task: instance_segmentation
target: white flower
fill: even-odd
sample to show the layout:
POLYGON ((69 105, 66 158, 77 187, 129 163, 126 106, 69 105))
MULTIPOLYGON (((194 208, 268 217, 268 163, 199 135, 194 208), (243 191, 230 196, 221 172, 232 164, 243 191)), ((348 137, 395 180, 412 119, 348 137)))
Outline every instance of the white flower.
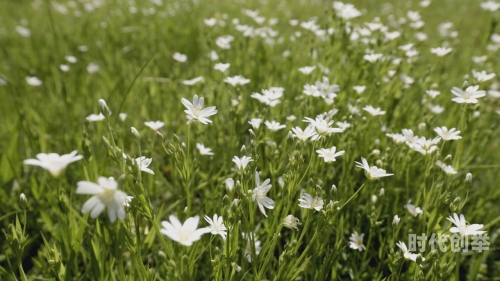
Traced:
POLYGON ((59 67, 61 71, 66 72, 68 72, 70 69, 71 68, 67 65, 63 64, 62 63, 59 67))
POLYGON ((391 176, 394 174, 389 174, 383 169, 379 168, 375 166, 370 167, 366 159, 362 157, 361 158, 362 163, 358 162, 355 161, 356 165, 356 167, 361 168, 365 170, 365 173, 368 179, 374 179, 384 177, 391 176))
POLYGON ((309 124, 315 127, 316 133, 310 139, 314 141, 319 139, 325 136, 329 136, 333 133, 340 133, 344 131, 343 129, 337 128, 331 128, 331 125, 333 125, 334 121, 324 117, 321 115, 316 117, 316 119, 308 118, 310 117, 305 117, 303 121, 306 122, 311 123, 309 124))
POLYGON ((367 86, 362 85, 360 86, 353 86, 353 89, 359 94, 361 94, 365 91, 366 87, 367 86))
POLYGON ((440 57, 442 57, 451 52, 452 50, 452 48, 442 47, 439 47, 435 48, 431 48, 431 53, 435 54, 440 57))
POLYGON ((441 138, 437 137, 433 139, 427 139, 424 137, 420 137, 419 139, 417 136, 413 142, 408 144, 410 148, 424 155, 428 155, 433 153, 434 152, 438 150, 437 144, 440 142, 441 138))
POLYGON ((345 4, 339 1, 335 1, 333 4, 333 7, 336 11, 337 16, 345 20, 348 20, 361 16, 361 12, 355 8, 356 7, 352 4, 348 4, 350 3, 345 4))
POLYGON ((258 129, 259 128, 261 123, 263 120, 259 118, 253 118, 247 123, 251 124, 254 129, 258 129))
POLYGON ((308 126, 304 129, 306 130, 303 130, 299 127, 292 128, 292 136, 297 138, 302 141, 305 141, 316 134, 314 126, 308 126))
POLYGON ((431 112, 435 114, 439 114, 443 112, 445 109, 442 107, 438 105, 435 105, 429 104, 428 107, 431 112))
POLYGON ((256 170, 255 175, 255 179, 256 187, 253 191, 252 196, 253 201, 257 201, 260 211, 267 217, 265 210, 265 208, 272 209, 274 209, 274 201, 268 197, 267 198, 267 193, 268 193, 272 186, 270 183, 270 179, 266 179, 261 185, 260 182, 260 177, 258 172, 256 170))
POLYGON ((412 261, 416 262, 416 261, 419 255, 421 257, 422 261, 426 261, 424 260, 426 259, 419 254, 414 254, 410 252, 409 251, 407 248, 405 243, 401 241, 395 244, 403 251, 404 257, 406 259, 412 260, 412 261))
POLYGON ((265 121, 264 123, 268 129, 272 131, 276 131, 281 129, 286 128, 286 125, 282 125, 278 122, 274 121, 268 122, 270 121, 265 121))
POLYGON ((126 215, 124 208, 125 199, 127 194, 117 189, 118 184, 111 176, 109 179, 104 177, 98 177, 98 184, 86 181, 81 181, 77 183, 77 187, 76 194, 87 194, 94 195, 84 203, 81 210, 83 214, 90 212, 90 217, 94 219, 101 214, 105 207, 107 209, 108 217, 112 223, 115 222, 117 218, 124 219, 126 215))
MULTIPOLYGON (((244 255, 247 258, 248 262, 252 262, 252 248, 250 244, 251 240, 250 238, 250 234, 242 234, 243 238, 247 240, 247 244, 245 248, 244 255)), ((255 254, 258 255, 262 249, 260 240, 255 239, 255 235, 253 235, 254 237, 254 244, 255 254)))
POLYGON ((317 152, 319 157, 323 158, 326 163, 333 162, 337 161, 336 160, 335 158, 344 154, 345 152, 346 151, 342 151, 336 152, 336 148, 334 145, 332 148, 320 149, 315 151, 317 152))
POLYGON ((311 72, 315 70, 316 66, 304 66, 306 67, 302 67, 298 69, 300 72, 306 75, 310 74, 311 72))
POLYGON ((217 63, 216 65, 215 63, 214 69, 220 71, 220 72, 224 72, 230 67, 230 63, 217 63))
POLYGON ((332 99, 336 97, 338 95, 334 94, 340 91, 340 87, 338 85, 334 84, 330 85, 329 80, 327 77, 323 76, 322 81, 323 82, 317 81, 315 84, 318 89, 320 92, 321 96, 325 97, 328 96, 332 98, 332 99))
POLYGON ((381 59, 382 57, 383 59, 383 54, 367 54, 363 56, 364 59, 372 63, 377 61, 381 59))
POLYGON ((351 127, 351 124, 346 122, 338 121, 336 123, 339 128, 343 130, 345 130, 351 127))
POLYGON ((393 219, 393 220, 392 224, 394 225, 398 225, 400 221, 400 219, 398 215, 395 215, 393 219))
POLYGON ((69 55, 67 56, 65 56, 65 60, 69 62, 69 63, 73 63, 73 64, 77 62, 78 61, 76 57, 69 55))
POLYGON ((366 248, 364 244, 363 243, 363 239, 364 235, 362 232, 360 236, 355 230, 351 235, 349 245, 351 249, 353 249, 361 251, 366 250, 366 248))
POLYGON ((183 98, 181 100, 182 104, 187 108, 184 112, 188 115, 185 116, 188 118, 188 124, 194 120, 198 120, 200 122, 204 124, 213 123, 207 117, 214 115, 217 113, 216 107, 214 106, 203 109, 204 98, 202 97, 198 99, 198 95, 195 94, 193 98, 193 103, 189 102, 187 99, 183 98))
POLYGON ((426 93, 433 99, 439 95, 440 93, 439 91, 433 90, 426 90, 426 93))
POLYGON ((83 157, 82 155, 78 155, 76 150, 68 154, 63 155, 59 156, 58 154, 54 153, 50 153, 48 154, 44 153, 40 153, 36 155, 36 159, 27 159, 22 162, 27 165, 32 165, 39 166, 45 169, 51 173, 53 177, 59 177, 64 171, 69 164, 82 159, 83 157))
POLYGON ((226 239, 227 232, 227 228, 225 226, 223 222, 223 218, 221 215, 220 217, 216 214, 214 214, 213 219, 213 221, 210 217, 206 216, 204 217, 206 221, 210 224, 209 228, 210 228, 212 234, 216 235, 220 235, 223 239, 226 239))
POLYGON ((485 71, 476 72, 475 70, 472 70, 473 77, 478 81, 476 82, 482 82, 487 81, 493 79, 496 75, 495 73, 491 73, 489 74, 485 71))
POLYGON ((307 193, 303 193, 299 199, 299 207, 309 209, 314 209, 318 211, 322 210, 324 203, 322 198, 318 197, 317 196, 313 198, 310 194, 307 193))
POLYGON ((364 110, 371 114, 373 116, 383 115, 387 112, 381 110, 381 108, 376 108, 372 107, 374 106, 368 105, 363 108, 363 110, 364 110))
POLYGON ((453 87, 451 91, 456 97, 451 100, 454 101, 458 103, 478 103, 477 99, 485 96, 487 92, 480 90, 482 91, 478 91, 479 87, 480 86, 468 86, 465 91, 457 87, 453 87))
POLYGON ((106 118, 102 113, 98 114, 100 115, 92 114, 87 117, 86 118, 87 121, 91 122, 95 122, 104 120, 106 118))
POLYGON ((216 61, 219 60, 219 57, 216 51, 212 50, 209 54, 210 58, 212 61, 216 61))
POLYGON ((27 75, 26 80, 27 84, 31 86, 35 86, 35 87, 39 86, 43 84, 42 80, 39 79, 39 78, 32 76, 34 77, 28 76, 27 75))
POLYGON ((238 75, 236 76, 231 77, 227 77, 224 79, 224 83, 225 82, 232 85, 233 86, 244 85, 250 82, 250 79, 247 79, 242 76, 238 75))
POLYGON ((183 84, 189 86, 191 86, 204 81, 204 78, 201 76, 194 78, 190 80, 186 80, 182 81, 183 84))
POLYGON ((152 162, 152 158, 146 158, 145 156, 141 156, 141 157, 135 159, 135 164, 136 162, 140 170, 154 175, 154 172, 150 169, 148 167, 151 163, 152 162))
POLYGON ((480 229, 485 225, 481 224, 477 224, 467 225, 465 218, 463 214, 460 215, 460 217, 455 213, 454 213, 452 218, 451 216, 447 218, 447 219, 455 225, 455 227, 450 228, 450 232, 455 233, 459 233, 463 236, 474 235, 480 235, 484 233, 486 233, 486 231, 480 231, 480 229))
POLYGON ((485 1, 487 2, 482 2, 480 5, 480 7, 484 10, 488 11, 492 11, 493 12, 498 10, 499 8, 500 10, 500 3, 493 1, 485 1))
POLYGON ((182 224, 176 216, 170 214, 169 218, 170 222, 162 221, 163 228, 160 229, 160 232, 164 235, 177 242, 185 246, 191 246, 194 242, 199 240, 203 234, 213 231, 208 227, 197 229, 199 221, 199 216, 190 217, 182 224))
POLYGON ((215 41, 216 45, 222 49, 230 49, 231 47, 230 43, 234 40, 234 37, 230 35, 223 35, 225 36, 221 36, 217 37, 215 41))
POLYGON ((458 135, 462 132, 460 131, 459 131, 454 128, 452 128, 448 130, 447 127, 443 126, 444 127, 438 127, 433 130, 445 141, 452 140, 457 140, 462 138, 462 137, 458 135))
POLYGON ((214 155, 214 154, 211 149, 212 148, 205 147, 203 144, 197 143, 196 142, 196 146, 199 151, 201 155, 214 155))
POLYGON ((177 61, 182 63, 187 61, 187 59, 188 59, 186 55, 176 52, 173 55, 173 59, 177 61))
POLYGON ((27 28, 22 26, 16 26, 15 30, 16 30, 17 33, 24 37, 29 37, 31 36, 31 32, 30 29, 27 28))
POLYGON ((415 217, 423 213, 423 212, 420 207, 416 207, 415 205, 411 204, 411 200, 408 200, 408 203, 405 205, 404 206, 410 213, 412 215, 415 217))
POLYGON ((303 86, 303 93, 306 95, 316 97, 318 97, 322 94, 316 85, 311 85, 307 84, 303 86))
POLYGON ((436 160, 436 165, 442 169, 447 175, 453 175, 458 173, 452 166, 448 165, 445 164, 438 160, 437 162, 436 160))
POLYGON ((298 230, 298 225, 300 225, 301 224, 298 218, 292 215, 288 215, 288 216, 284 218, 283 223, 284 227, 286 227, 290 229, 293 229, 298 230))
POLYGON ((249 162, 253 161, 254 160, 250 157, 244 156, 241 158, 234 156, 232 160, 236 165, 237 167, 240 171, 244 170, 247 166, 249 162))
POLYGON ((98 65, 95 63, 92 62, 87 65, 86 69, 89 74, 92 74, 98 72, 100 69, 99 65, 98 65))
POLYGON ((234 180, 231 178, 227 178, 225 181, 226 188, 228 191, 232 191, 234 188, 234 180))
POLYGON ((215 18, 208 18, 210 19, 205 19, 203 20, 206 25, 211 27, 213 26, 217 23, 217 19, 215 18))
POLYGON ((143 123, 148 127, 155 131, 157 131, 164 126, 165 123, 161 121, 150 121, 143 123))

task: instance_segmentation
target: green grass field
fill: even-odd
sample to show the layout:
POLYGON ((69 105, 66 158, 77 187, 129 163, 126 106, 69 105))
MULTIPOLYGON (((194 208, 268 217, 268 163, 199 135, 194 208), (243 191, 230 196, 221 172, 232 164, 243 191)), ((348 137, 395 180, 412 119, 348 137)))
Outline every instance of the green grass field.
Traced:
POLYGON ((500 81, 496 75, 500 70, 500 2, 468 0, 396 1, 358 0, 347 3, 318 0, 185 0, 29 0, 1 0, 0 9, 0 280, 461 280, 500 280, 500 81))

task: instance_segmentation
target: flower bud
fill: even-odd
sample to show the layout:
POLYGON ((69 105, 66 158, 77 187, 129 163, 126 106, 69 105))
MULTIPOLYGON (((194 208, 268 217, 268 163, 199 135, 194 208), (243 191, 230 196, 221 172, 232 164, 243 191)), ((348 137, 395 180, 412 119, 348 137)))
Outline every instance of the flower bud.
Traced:
POLYGON ((425 131, 427 127, 428 126, 424 123, 420 123, 418 126, 418 129, 421 131, 425 131))
POLYGON ((20 206, 23 210, 26 209, 28 201, 27 203, 27 199, 24 193, 21 193, 20 198, 19 204, 20 206))
POLYGON ((393 220, 392 224, 394 225, 398 225, 400 221, 400 219, 398 215, 395 215, 393 219, 393 220))
POLYGON ((136 128, 132 127, 131 126, 131 131, 135 138, 138 140, 140 139, 140 135, 136 128))
POLYGON ((98 99, 100 100, 98 101, 101 108, 101 112, 104 114, 102 115, 109 116, 111 113, 105 101, 105 100, 102 99, 98 99))
POLYGON ((234 180, 231 178, 227 178, 225 181, 226 189, 231 192, 234 188, 234 180))
POLYGON ((466 182, 470 182, 468 183, 472 182, 472 174, 471 173, 467 173, 466 176, 466 182))
POLYGON ((290 214, 286 217, 284 218, 283 223, 284 226, 290 229, 293 229, 298 230, 298 229, 297 225, 301 225, 299 219, 290 214))

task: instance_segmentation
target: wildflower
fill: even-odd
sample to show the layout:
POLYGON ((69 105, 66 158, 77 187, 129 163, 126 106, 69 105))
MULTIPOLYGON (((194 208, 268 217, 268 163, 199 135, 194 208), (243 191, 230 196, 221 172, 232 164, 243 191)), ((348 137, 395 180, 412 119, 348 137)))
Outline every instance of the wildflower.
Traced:
POLYGON ((244 156, 241 158, 234 156, 232 160, 236 165, 239 170, 242 171, 246 168, 249 162, 253 161, 254 160, 250 157, 244 156))
POLYGON ((231 77, 227 77, 224 79, 224 83, 225 82, 232 85, 233 86, 244 85, 250 82, 250 79, 247 79, 242 76, 238 75, 236 76, 231 77))
MULTIPOLYGON (((252 257, 251 252, 252 254, 252 249, 250 243, 251 243, 250 236, 249 234, 242 234, 243 238, 248 240, 245 248, 244 255, 247 258, 248 262, 252 262, 252 257)), ((254 244, 255 254, 258 255, 262 249, 260 240, 254 239, 254 244)))
POLYGON ((214 69, 219 71, 221 72, 225 72, 230 66, 230 64, 228 63, 217 63, 214 67, 214 69))
POLYGON ((145 156, 141 156, 141 157, 135 159, 135 161, 139 167, 140 170, 154 175, 154 172, 150 169, 148 167, 151 163, 152 162, 152 158, 146 158, 145 156))
POLYGON ((480 231, 479 229, 483 228, 484 224, 477 224, 467 225, 465 218, 463 214, 460 215, 460 217, 455 213, 454 213, 452 218, 451 216, 447 218, 447 219, 455 225, 455 227, 450 228, 450 232, 455 233, 459 233, 463 236, 474 235, 480 235, 484 233, 486 233, 486 231, 480 231))
POLYGON ((164 126, 165 123, 161 121, 150 121, 143 123, 148 127, 155 131, 157 131, 164 126))
POLYGON ((217 37, 215 41, 216 45, 222 49, 230 49, 231 47, 230 43, 234 40, 234 37, 230 35, 223 35, 225 36, 221 36, 217 37))
POLYGON ((411 200, 409 200, 407 204, 404 206, 410 213, 412 215, 415 217, 423 213, 423 212, 420 207, 416 207, 415 205, 411 204, 411 200))
POLYGON ((264 123, 268 129, 272 131, 276 131, 281 129, 286 128, 286 125, 282 125, 278 122, 274 121, 268 122, 270 121, 265 121, 264 123))
POLYGON ((333 162, 337 161, 336 160, 335 158, 344 154, 345 152, 346 151, 342 151, 336 152, 336 148, 334 145, 332 148, 320 149, 315 152, 317 152, 319 157, 323 158, 326 163, 333 162))
POLYGON ((94 122, 101 121, 105 119, 105 117, 102 113, 98 114, 100 115, 92 114, 87 117, 86 116, 86 120, 90 122, 94 122))
POLYGON ((26 38, 31 36, 31 32, 30 29, 27 28, 22 26, 16 26, 16 28, 15 28, 17 33, 23 37, 27 37, 26 38))
POLYGON ((221 215, 220 217, 216 214, 214 214, 213 219, 213 221, 210 217, 206 216, 204 217, 206 221, 210 224, 209 228, 210 228, 212 234, 216 235, 220 235, 223 239, 226 239, 227 232, 227 228, 225 226, 223 222, 223 218, 221 215))
POLYGON ((20 196, 19 201, 19 205, 21 208, 21 209, 25 210, 28 204, 27 198, 26 197, 24 193, 21 193, 20 196))
POLYGON ((374 108, 373 106, 369 105, 368 105, 363 108, 363 110, 364 110, 371 114, 373 116, 383 115, 387 112, 381 110, 380 108, 374 108))
POLYGON ((318 211, 322 210, 324 204, 323 199, 317 196, 313 198, 310 194, 304 192, 299 200, 299 207, 309 209, 314 209, 318 211))
POLYGON ((462 137, 458 135, 462 132, 455 129, 456 128, 452 128, 448 130, 445 126, 441 127, 442 128, 438 127, 433 130, 445 141, 452 140, 457 140, 462 138, 462 137))
POLYGON ((336 123, 339 128, 343 130, 345 130, 351 127, 351 124, 346 122, 338 121, 336 123))
POLYGON ((489 75, 486 71, 482 71, 478 72, 474 70, 472 70, 473 77, 475 78, 477 82, 484 82, 492 79, 497 75, 494 73, 490 73, 489 75))
POLYGON ((327 77, 323 76, 322 81, 323 82, 317 81, 315 84, 318 89, 320 92, 321 96, 325 97, 326 96, 332 96, 332 99, 336 97, 338 95, 334 94, 340 91, 340 87, 338 85, 334 84, 330 85, 329 80, 327 77))
POLYGON ((421 154, 426 155, 432 154, 434 152, 438 150, 437 144, 440 142, 441 138, 439 137, 435 137, 437 138, 427 140, 424 136, 420 138, 416 138, 413 143, 409 144, 409 147, 414 150, 421 153, 421 154))
POLYGON ((197 144, 196 142, 196 146, 199 151, 201 155, 214 155, 214 154, 211 149, 212 148, 206 147, 202 144, 198 143, 197 144))
POLYGON ((384 177, 391 176, 394 174, 389 174, 383 169, 379 168, 375 166, 370 167, 366 159, 362 157, 361 158, 362 163, 358 162, 355 161, 356 165, 356 167, 364 169, 366 174, 367 178, 371 180, 374 179, 384 177))
POLYGON ((92 74, 98 72, 100 69, 99 65, 95 64, 97 63, 92 62, 87 65, 86 69, 89 74, 92 74))
POLYGON ((267 193, 271 189, 272 185, 268 183, 270 183, 270 179, 266 179, 261 185, 260 182, 260 177, 258 172, 256 170, 255 175, 256 188, 253 190, 252 197, 253 201, 257 201, 259 208, 263 214, 267 217, 264 207, 270 209, 274 209, 274 201, 268 197, 267 198, 267 193))
POLYGON ((317 115, 316 119, 308 118, 310 117, 305 117, 303 121, 306 122, 311 123, 309 124, 315 127, 316 133, 310 138, 314 141, 319 139, 325 136, 329 136, 333 133, 338 133, 343 132, 343 130, 339 128, 331 128, 331 125, 333 125, 334 121, 329 119, 328 117, 318 116, 317 115))
POLYGON ((439 47, 435 48, 431 48, 431 53, 435 54, 440 57, 442 57, 451 52, 452 50, 452 48, 442 47, 439 47))
POLYGON ((65 60, 68 61, 68 62, 73 64, 77 62, 79 60, 75 57, 70 55, 66 56, 65 55, 65 60))
POLYGON ((445 109, 442 107, 438 105, 435 105, 429 104, 428 107, 431 112, 435 114, 439 114, 443 112, 445 109))
POLYGON ((363 233, 359 234, 355 231, 352 234, 351 233, 349 245, 351 249, 353 249, 361 251, 366 250, 366 248, 364 244, 363 243, 363 239, 364 235, 363 233))
POLYGON ((362 57, 365 59, 365 60, 370 62, 373 63, 381 59, 382 57, 383 59, 383 54, 367 54, 362 57))
POLYGON ((28 85, 36 87, 39 86, 43 84, 42 80, 39 79, 39 78, 32 76, 34 77, 28 76, 26 77, 26 81, 28 85))
POLYGON ((70 69, 71 68, 67 65, 63 64, 62 63, 59 67, 61 71, 66 72, 68 72, 70 69))
POLYGON ((58 154, 54 153, 50 153, 48 154, 44 153, 40 153, 36 155, 36 159, 27 159, 23 161, 24 164, 29 165, 39 166, 45 169, 50 172, 52 176, 56 178, 60 176, 64 171, 69 164, 82 159, 83 157, 82 155, 78 155, 76 150, 68 154, 63 155, 59 156, 58 154))
POLYGON ((306 75, 310 74, 311 72, 315 70, 316 66, 304 66, 306 67, 302 67, 298 69, 300 72, 306 75))
POLYGON ((204 81, 204 78, 201 76, 194 78, 190 80, 185 80, 182 82, 184 85, 191 86, 204 81))
POLYGON ((410 252, 409 251, 407 248, 405 243, 401 241, 395 244, 403 251, 404 257, 406 259, 412 260, 412 261, 416 262, 417 258, 420 256, 423 262, 426 259, 419 254, 414 254, 410 252))
POLYGON ((184 112, 188 115, 185 116, 188 118, 188 124, 194 120, 198 120, 200 122, 204 124, 213 123, 207 117, 214 115, 217 113, 216 107, 214 106, 203 109, 204 98, 202 97, 198 99, 198 95, 195 94, 193 98, 193 103, 189 102, 187 99, 183 98, 181 100, 182 104, 187 108, 184 112))
POLYGON ((131 132, 136 139, 139 140, 140 140, 140 136, 141 137, 139 132, 138 131, 135 127, 131 127, 131 132))
POLYGON ((286 216, 283 221, 283 225, 288 228, 298 230, 298 225, 300 225, 301 224, 299 220, 299 219, 294 216, 290 214, 291 215, 286 216))
POLYGON ((499 8, 500 10, 500 3, 493 1, 485 1, 487 2, 482 2, 480 5, 480 7, 484 10, 488 11, 492 11, 493 12, 498 10, 499 8))
POLYGON ((353 86, 353 88, 358 94, 362 94, 365 90, 366 88, 367 87, 363 85, 361 86, 353 86))
POLYGON ((252 118, 248 123, 252 125, 252 126, 256 131, 259 128, 262 121, 262 119, 258 118, 252 118))
POLYGON ((116 221, 117 218, 124 219, 126 215, 124 208, 124 200, 127 194, 117 189, 118 183, 112 178, 99 177, 97 184, 86 181, 81 181, 77 183, 77 187, 76 194, 87 194, 94 195, 83 204, 81 209, 82 213, 86 213, 90 212, 90 217, 94 219, 101 214, 105 207, 107 209, 108 217, 112 223, 116 221))
POLYGON ((188 58, 187 57, 186 55, 176 52, 175 52, 172 57, 175 60, 182 63, 186 62, 188 58))
POLYGON ((307 84, 303 86, 303 93, 308 96, 318 97, 322 94, 316 85, 311 85, 307 84))
POLYGON ((426 93, 433 99, 439 95, 440 93, 439 91, 433 90, 426 90, 426 93))
POLYGON ((477 99, 485 96, 487 92, 480 90, 482 91, 478 91, 479 87, 480 86, 468 86, 465 91, 457 87, 453 87, 451 91, 456 97, 451 100, 454 101, 458 103, 478 103, 477 99))
POLYGON ((345 20, 348 20, 361 16, 361 12, 355 8, 356 7, 352 4, 348 4, 350 3, 345 4, 339 1, 335 1, 333 4, 333 7, 336 11, 337 16, 345 20))
POLYGON ((471 173, 467 173, 466 176, 466 182, 470 182, 468 183, 472 182, 472 174, 471 173))
POLYGON ((159 229, 161 233, 171 239, 185 246, 191 246, 194 242, 199 240, 203 234, 213 231, 208 227, 197 229, 199 221, 199 216, 190 217, 182 224, 176 216, 170 214, 169 218, 170 222, 166 221, 162 221, 163 228, 159 229))
POLYGON ((438 160, 437 162, 436 160, 436 165, 442 169, 447 175, 453 175, 458 173, 452 166, 448 165, 445 164, 438 160))
POLYGON ((225 185, 227 190, 230 191, 232 191, 234 188, 234 180, 231 178, 227 178, 225 181, 225 185))
POLYGON ((400 221, 400 219, 398 215, 395 215, 393 219, 393 220, 392 224, 394 225, 398 225, 400 221))
POLYGON ((308 126, 304 129, 306 130, 303 130, 299 127, 292 128, 292 136, 297 138, 302 141, 305 141, 314 135, 315 135, 315 130, 313 126, 308 126))

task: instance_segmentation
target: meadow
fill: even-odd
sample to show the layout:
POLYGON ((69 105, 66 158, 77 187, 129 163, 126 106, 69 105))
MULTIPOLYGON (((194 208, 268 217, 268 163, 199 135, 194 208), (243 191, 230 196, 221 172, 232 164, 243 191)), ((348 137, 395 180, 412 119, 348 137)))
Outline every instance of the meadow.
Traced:
POLYGON ((3 0, 0 4, 0 252, 0 280, 457 280, 500 280, 500 81, 498 77, 500 58, 500 2, 477 0, 332 1, 318 0, 108 0, 3 0))

